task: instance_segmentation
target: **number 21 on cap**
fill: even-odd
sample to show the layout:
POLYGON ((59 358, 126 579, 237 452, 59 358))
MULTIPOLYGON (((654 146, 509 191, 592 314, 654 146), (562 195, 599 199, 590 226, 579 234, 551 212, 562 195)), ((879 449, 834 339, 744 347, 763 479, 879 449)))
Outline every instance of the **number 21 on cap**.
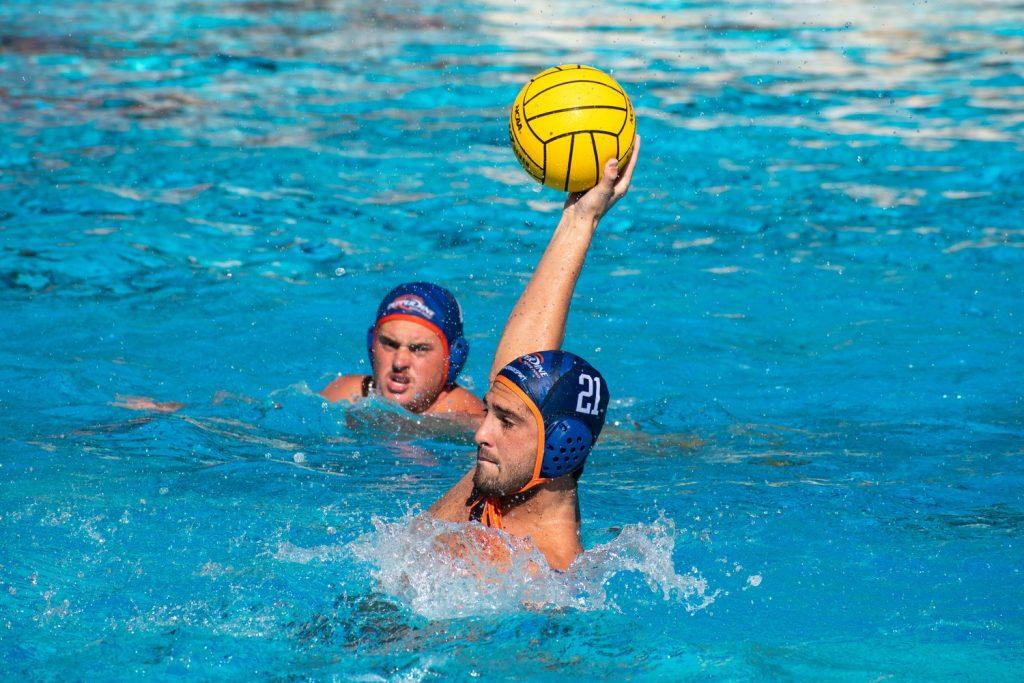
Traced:
POLYGON ((593 377, 587 374, 581 374, 579 377, 579 385, 586 385, 584 389, 579 392, 576 408, 577 412, 590 415, 598 415, 599 410, 601 386, 601 379, 593 377))

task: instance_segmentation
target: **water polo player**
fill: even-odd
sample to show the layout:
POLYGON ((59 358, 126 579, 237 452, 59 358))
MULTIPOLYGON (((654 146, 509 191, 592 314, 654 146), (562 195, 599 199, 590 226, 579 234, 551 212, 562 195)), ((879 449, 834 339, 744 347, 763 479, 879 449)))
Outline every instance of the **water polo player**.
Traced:
POLYGON ((354 402, 373 394, 397 403, 412 412, 470 418, 477 422, 483 414, 482 401, 455 383, 468 355, 469 346, 464 336, 461 309, 453 294, 445 288, 427 282, 414 282, 400 285, 389 292, 379 304, 374 324, 367 330, 367 346, 371 362, 372 375, 346 375, 337 378, 319 393, 330 401, 346 400, 354 402))
POLYGON ((571 298, 590 243, 600 219, 627 191, 638 156, 640 140, 637 136, 632 156, 620 175, 614 158, 605 165, 600 184, 585 193, 570 194, 560 221, 536 269, 508 319, 491 368, 491 387, 484 399, 487 413, 474 438, 478 448, 476 466, 428 510, 436 518, 456 522, 476 521, 531 541, 554 569, 563 570, 582 552, 577 482, 588 455, 603 426, 609 395, 604 378, 584 359, 561 349, 571 298))

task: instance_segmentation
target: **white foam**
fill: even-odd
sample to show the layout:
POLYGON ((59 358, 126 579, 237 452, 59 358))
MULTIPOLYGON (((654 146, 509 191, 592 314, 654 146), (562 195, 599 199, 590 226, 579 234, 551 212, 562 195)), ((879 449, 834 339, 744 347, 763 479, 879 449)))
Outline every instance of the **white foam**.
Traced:
POLYGON ((629 609, 611 582, 615 576, 637 572, 655 594, 663 600, 678 603, 691 613, 711 605, 719 591, 711 591, 696 567, 686 574, 677 572, 673 558, 676 534, 674 523, 663 518, 649 524, 628 525, 612 540, 588 550, 563 573, 552 571, 540 553, 527 542, 474 524, 453 524, 411 514, 396 521, 373 519, 374 531, 349 544, 348 550, 371 566, 371 574, 382 590, 416 613, 431 619, 439 619, 528 610, 568 608, 580 610, 629 609))

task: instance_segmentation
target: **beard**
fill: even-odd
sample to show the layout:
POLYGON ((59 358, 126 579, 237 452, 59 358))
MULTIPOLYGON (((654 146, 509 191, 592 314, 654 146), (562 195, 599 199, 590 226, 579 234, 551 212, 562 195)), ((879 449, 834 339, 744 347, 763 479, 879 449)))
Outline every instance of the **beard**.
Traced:
POLYGON ((474 473, 473 480, 474 489, 477 494, 490 497, 495 496, 501 497, 513 495, 518 492, 531 481, 533 472, 533 463, 529 462, 517 467, 507 465, 497 466, 492 463, 483 465, 478 463, 474 473))

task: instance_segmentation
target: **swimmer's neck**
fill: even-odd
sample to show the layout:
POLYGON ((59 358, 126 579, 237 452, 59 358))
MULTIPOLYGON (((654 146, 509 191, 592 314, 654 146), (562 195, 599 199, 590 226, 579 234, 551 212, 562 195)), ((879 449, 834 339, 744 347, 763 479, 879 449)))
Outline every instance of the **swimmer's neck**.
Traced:
MULTIPOLYGON (((525 525, 543 527, 568 526, 578 529, 580 521, 577 490, 577 482, 570 476, 563 476, 540 485, 526 494, 514 496, 507 500, 508 509, 505 515, 506 529, 511 522, 514 526, 525 525)), ((509 532, 516 533, 513 527, 509 532)))
POLYGON ((580 518, 576 482, 572 476, 564 476, 539 486, 520 502, 510 501, 510 506, 504 515, 503 526, 506 533, 529 539, 544 556, 551 568, 563 572, 583 551, 580 535, 580 518))

